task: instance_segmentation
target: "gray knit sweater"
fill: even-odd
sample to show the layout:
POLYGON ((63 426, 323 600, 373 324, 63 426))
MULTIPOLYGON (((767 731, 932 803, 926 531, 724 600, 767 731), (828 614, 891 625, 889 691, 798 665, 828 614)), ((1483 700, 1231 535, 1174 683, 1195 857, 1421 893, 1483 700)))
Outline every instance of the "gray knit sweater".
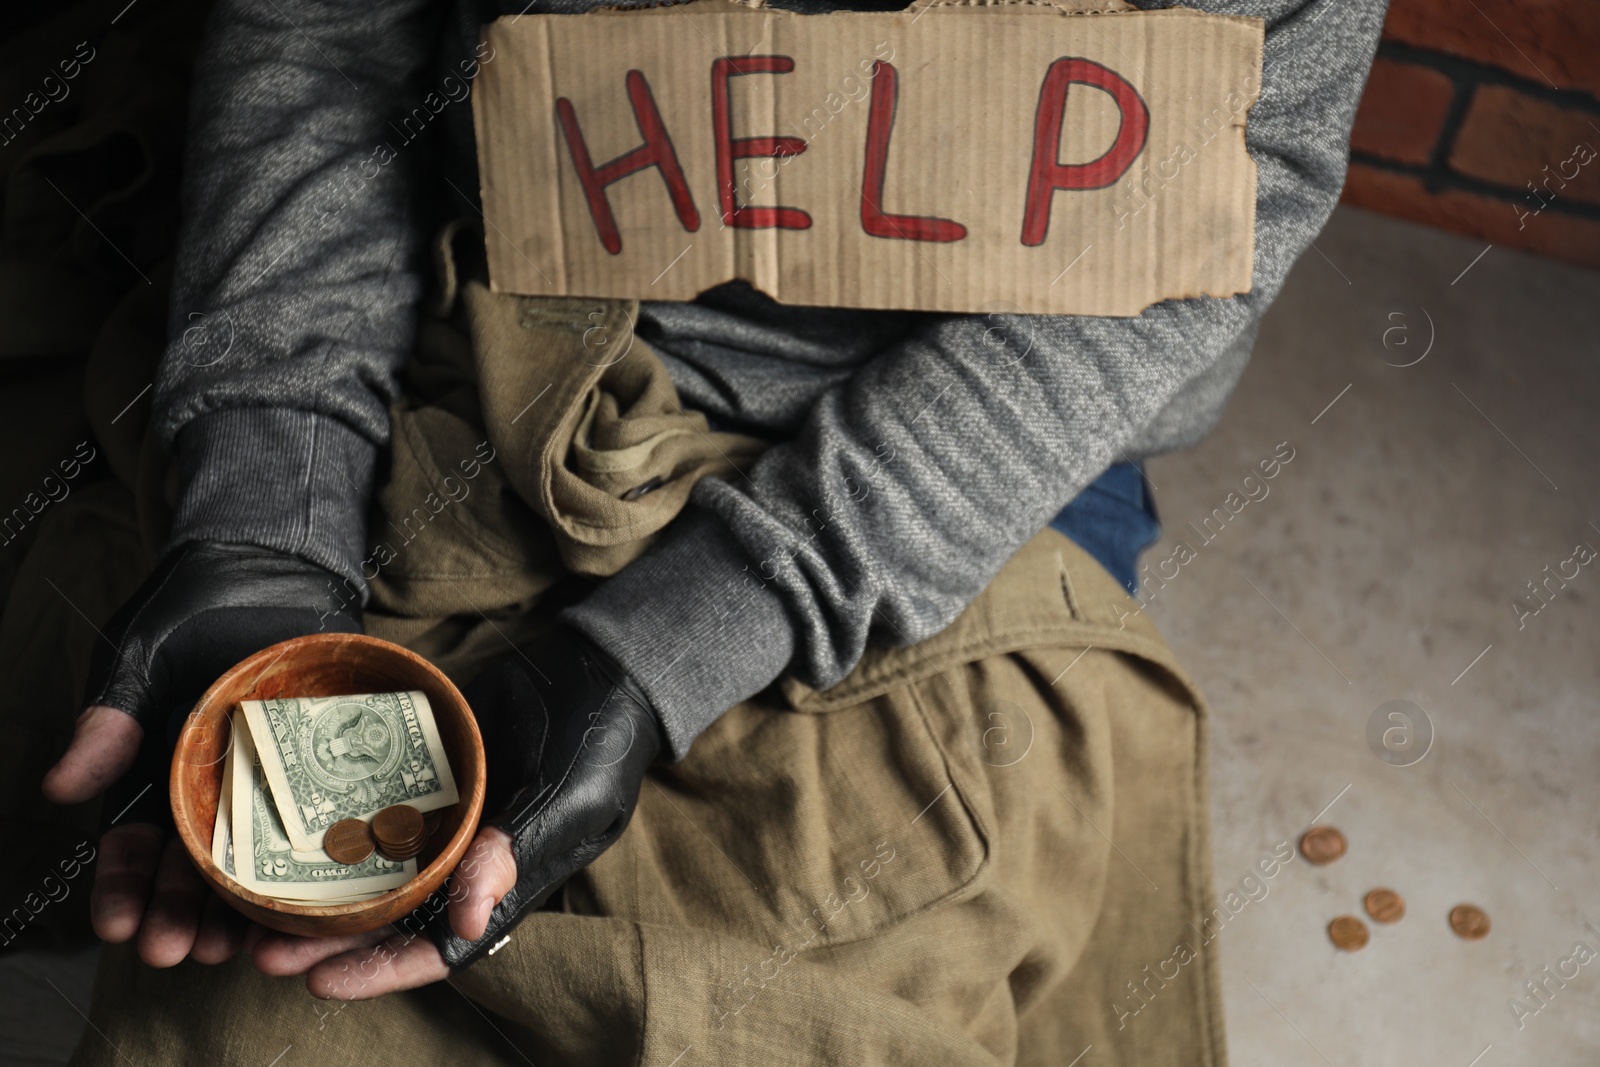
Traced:
MULTIPOLYGON (((690 303, 647 303, 637 328, 662 355, 686 403, 781 442, 732 480, 702 480, 688 508, 652 549, 564 615, 628 667, 658 707, 676 757, 709 722, 786 671, 820 688, 848 674, 869 640, 907 644, 939 632, 1058 510, 1119 457, 1138 458, 1192 442, 1212 426, 1243 364, 1254 324, 1334 207, 1345 174, 1348 132, 1384 16, 1384 0, 1198 0, 1206 10, 1263 17, 1268 24, 1261 98, 1248 117, 1247 144, 1259 169, 1253 290, 1244 296, 1167 301, 1132 319, 1055 316, 967 316, 781 306, 741 283, 721 287, 690 303)), ((523 10, 516 2, 415 0, 218 0, 196 74, 170 346, 156 385, 157 420, 178 454, 182 488, 172 544, 197 538, 252 543, 300 555, 359 582, 376 458, 389 433, 387 406, 414 335, 429 217, 475 210, 476 186, 469 103, 458 89, 482 23, 523 10), (433 91, 451 99, 437 117, 438 141, 408 143, 397 123, 433 91), (220 336, 224 322, 233 347, 222 357, 193 341, 220 336), (386 142, 396 157, 379 169, 366 162, 386 142)), ((789 9, 894 8, 899 3, 790 0, 789 9)), ((592 0, 531 0, 532 13, 584 11, 592 0)))

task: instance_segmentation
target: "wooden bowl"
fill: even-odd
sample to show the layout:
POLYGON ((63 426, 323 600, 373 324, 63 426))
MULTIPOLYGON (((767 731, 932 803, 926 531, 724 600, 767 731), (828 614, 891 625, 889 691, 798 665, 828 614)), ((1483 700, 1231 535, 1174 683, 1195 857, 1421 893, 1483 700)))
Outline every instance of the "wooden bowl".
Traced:
POLYGON ((457 865, 476 833, 485 797, 485 753, 475 717, 456 687, 434 665, 399 645, 360 634, 316 634, 287 640, 254 654, 224 673, 201 697, 179 736, 171 768, 170 798, 177 829, 198 871, 229 904, 252 920, 281 932, 316 937, 367 932, 401 919, 424 903, 457 865), (212 861, 211 841, 229 735, 228 722, 241 701, 290 696, 326 696, 404 690, 421 690, 429 700, 460 796, 458 804, 442 810, 442 821, 418 859, 419 873, 407 883, 364 902, 322 905, 285 902, 256 893, 234 881, 212 861))

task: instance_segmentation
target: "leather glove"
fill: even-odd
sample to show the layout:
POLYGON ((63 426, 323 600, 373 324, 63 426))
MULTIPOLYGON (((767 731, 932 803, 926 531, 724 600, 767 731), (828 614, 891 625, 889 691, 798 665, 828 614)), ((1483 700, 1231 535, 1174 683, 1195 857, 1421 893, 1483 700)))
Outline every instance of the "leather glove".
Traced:
POLYGON ((428 929, 452 972, 464 968, 494 948, 527 913, 539 907, 575 873, 589 864, 616 841, 632 817, 647 769, 667 750, 657 716, 642 690, 608 654, 579 632, 563 627, 548 635, 527 657, 517 653, 494 662, 463 693, 478 719, 487 755, 486 810, 498 812, 487 824, 504 830, 510 838, 517 873, 514 887, 494 906, 484 935, 471 943, 454 934, 441 908, 428 929))
POLYGON ((85 705, 106 705, 129 713, 143 728, 143 740, 132 770, 107 792, 104 819, 116 818, 128 802, 137 803, 117 821, 171 824, 166 785, 170 755, 183 721, 197 699, 220 674, 248 655, 288 638, 319 632, 361 632, 358 600, 348 590, 341 594, 338 576, 302 559, 256 546, 194 541, 172 550, 104 628, 105 642, 97 643, 91 658, 85 705))

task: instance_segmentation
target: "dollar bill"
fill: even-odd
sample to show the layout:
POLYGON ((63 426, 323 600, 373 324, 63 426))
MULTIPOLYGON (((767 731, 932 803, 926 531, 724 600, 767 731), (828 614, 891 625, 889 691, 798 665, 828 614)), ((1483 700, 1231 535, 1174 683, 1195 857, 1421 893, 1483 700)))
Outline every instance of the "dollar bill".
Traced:
MULTIPOLYGON (((212 852, 214 862, 230 876, 237 880, 233 857, 232 800, 234 765, 234 737, 231 718, 229 728, 230 733, 213 833, 212 852)), ((291 858, 300 863, 329 863, 330 859, 323 850, 291 850, 291 858)))
POLYGON ((391 861, 375 853, 359 863, 350 865, 335 863, 319 850, 304 852, 294 848, 279 814, 247 718, 236 717, 233 739, 233 764, 231 788, 232 849, 236 880, 254 891, 281 899, 330 903, 357 900, 398 887, 416 875, 417 860, 391 861))
POLYGON ((285 829, 296 850, 319 851, 327 828, 344 818, 368 818, 385 807, 404 803, 424 812, 450 806, 458 801, 457 790, 426 695, 418 691, 309 698, 278 698, 262 701, 240 702, 285 829))

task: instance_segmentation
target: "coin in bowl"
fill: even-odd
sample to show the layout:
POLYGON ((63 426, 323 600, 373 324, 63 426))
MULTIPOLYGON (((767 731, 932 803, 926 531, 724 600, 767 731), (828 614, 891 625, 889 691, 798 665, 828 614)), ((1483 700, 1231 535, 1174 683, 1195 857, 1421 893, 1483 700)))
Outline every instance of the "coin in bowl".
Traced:
POLYGON ((334 823, 325 833, 323 847, 329 858, 340 864, 352 865, 362 862, 372 854, 375 846, 372 835, 366 823, 360 819, 348 818, 334 823))
POLYGON ((426 825, 422 813, 411 805, 399 804, 383 809, 373 817, 371 830, 378 849, 385 856, 394 860, 406 860, 419 854, 427 836, 426 825))

